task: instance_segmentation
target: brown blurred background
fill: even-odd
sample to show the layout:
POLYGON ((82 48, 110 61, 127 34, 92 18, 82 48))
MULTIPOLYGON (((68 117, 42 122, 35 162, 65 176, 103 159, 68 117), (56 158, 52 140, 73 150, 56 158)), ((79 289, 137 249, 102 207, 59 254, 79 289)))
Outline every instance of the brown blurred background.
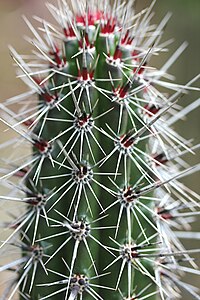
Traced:
MULTIPOLYGON (((166 28, 163 41, 172 37, 176 40, 170 47, 170 51, 153 60, 153 64, 157 67, 161 66, 175 49, 180 46, 183 41, 189 41, 188 47, 170 70, 170 73, 176 76, 177 82, 183 84, 187 82, 193 77, 199 73, 200 61, 200 0, 157 0, 154 10, 155 12, 154 22, 158 24, 167 12, 171 11, 173 14, 166 28)), ((49 13, 45 10, 45 0, 0 0, 0 102, 4 100, 27 90, 26 86, 18 79, 15 76, 15 70, 13 66, 13 62, 9 54, 8 43, 15 47, 20 54, 28 54, 31 47, 23 38, 23 35, 30 33, 21 17, 24 14, 29 17, 35 14, 48 19, 49 13), (18 4, 23 4, 22 6, 17 8, 18 4)), ((199 109, 192 112, 188 117, 187 122, 177 122, 176 127, 178 132, 188 139, 194 138, 194 144, 199 142, 200 122, 200 111, 199 109)), ((199 172, 193 175, 184 179, 184 181, 189 187, 197 192, 200 192, 199 172)), ((193 92, 183 97, 180 104, 184 106, 200 97, 198 93, 193 92)), ((3 132, 4 127, 0 122, 0 143, 8 139, 8 134, 15 136, 11 131, 3 132)), ((183 241, 187 248, 200 248, 200 244, 198 240, 190 241, 183 241)), ((153 2, 149 0, 136 0, 137 11, 153 2)), ((200 287, 200 282, 196 276, 189 275, 183 279, 200 287)), ((192 165, 200 161, 198 153, 197 155, 188 155, 187 160, 192 165)), ((0 150, 0 157, 5 157, 9 151, 13 151, 13 149, 0 150)), ((194 225, 193 231, 200 231, 200 227, 198 221, 194 225)), ((182 299, 187 300, 191 298, 187 293, 182 299)), ((3 274, 0 274, 0 285, 3 280, 3 274)), ((0 214, 1 220, 5 220, 5 216, 0 214)), ((5 192, 0 184, 1 194, 5 192)), ((199 81, 194 85, 199 87, 199 81)), ((200 257, 196 255, 198 262, 200 257)), ((50 2, 55 3, 58 1, 51 1, 50 2)), ((4 238, 0 235, 0 239, 4 238)))

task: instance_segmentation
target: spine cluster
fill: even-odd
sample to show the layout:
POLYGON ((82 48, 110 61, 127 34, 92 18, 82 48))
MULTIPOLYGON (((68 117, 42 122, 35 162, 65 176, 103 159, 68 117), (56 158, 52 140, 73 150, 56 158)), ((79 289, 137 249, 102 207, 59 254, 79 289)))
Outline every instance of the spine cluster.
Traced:
POLYGON ((170 41, 161 41, 162 34, 171 14, 167 14, 158 26, 150 24, 154 0, 149 7, 138 13, 134 13, 131 0, 127 3, 116 0, 112 6, 108 0, 100 1, 90 0, 72 1, 70 6, 63 0, 56 6, 47 2, 47 8, 55 20, 50 22, 37 18, 39 26, 37 31, 28 19, 23 18, 31 31, 32 37, 26 39, 34 46, 31 56, 20 55, 10 46, 10 51, 18 70, 18 76, 27 84, 29 91, 5 101, 1 108, 1 121, 17 134, 17 138, 8 141, 1 147, 11 147, 19 156, 6 159, 2 165, 0 182, 8 192, 0 198, 1 202, 14 204, 10 222, 2 225, 12 232, 1 242, 0 250, 3 255, 7 249, 19 256, 0 267, 0 272, 8 271, 13 275, 0 300, 21 299, 42 300, 46 299, 57 300, 123 299, 130 300, 156 299, 169 300, 181 299, 181 293, 183 288, 195 299, 200 299, 198 289, 181 280, 184 273, 200 274, 192 255, 199 249, 186 250, 178 238, 184 231, 189 230, 199 207, 199 196, 182 183, 182 178, 199 170, 199 164, 191 167, 184 161, 184 154, 195 152, 199 147, 179 135, 173 128, 173 124, 198 106, 199 99, 181 111, 178 102, 188 90, 200 90, 194 86, 197 76, 184 85, 174 83, 172 75, 168 73, 169 68, 186 47, 186 42, 180 46, 160 70, 151 65, 151 58, 166 51, 170 41))

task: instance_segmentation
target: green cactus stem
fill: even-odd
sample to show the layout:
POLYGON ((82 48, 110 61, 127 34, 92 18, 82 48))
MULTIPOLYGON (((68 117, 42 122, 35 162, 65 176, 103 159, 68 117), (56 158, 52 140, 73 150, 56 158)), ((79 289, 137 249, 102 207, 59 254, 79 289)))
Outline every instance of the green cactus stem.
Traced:
MULTIPOLYGON (((17 293, 20 299, 42 300, 47 299, 55 300, 126 299, 144 299, 155 300, 158 296, 163 300, 178 299, 180 295, 178 288, 183 286, 180 276, 181 270, 192 272, 192 268, 181 269, 181 263, 187 261, 196 269, 196 265, 189 254, 199 250, 186 251, 173 232, 172 227, 184 228, 185 224, 181 216, 185 213, 191 217, 199 206, 196 195, 191 193, 179 180, 183 177, 197 170, 198 166, 184 169, 181 156, 190 150, 190 144, 177 134, 169 125, 177 108, 176 103, 185 90, 198 89, 190 86, 194 80, 184 86, 167 82, 164 78, 167 74, 166 64, 159 72, 151 64, 151 57, 162 52, 163 47, 160 41, 164 28, 169 18, 169 13, 157 27, 150 25, 152 9, 155 1, 146 9, 135 15, 131 2, 126 3, 116 0, 112 7, 108 0, 102 1, 83 0, 72 2, 72 10, 64 0, 58 2, 58 7, 47 2, 47 7, 57 23, 53 26, 50 22, 38 19, 40 28, 37 32, 28 20, 24 18, 33 35, 31 42, 34 48, 32 59, 27 61, 10 47, 13 58, 19 69, 19 74, 29 86, 32 92, 31 96, 25 95, 24 107, 14 117, 9 107, 6 103, 3 109, 6 114, 13 116, 11 124, 3 118, 3 122, 19 134, 19 146, 26 142, 32 150, 32 155, 25 159, 18 165, 1 177, 2 182, 10 182, 12 176, 18 179, 18 196, 9 195, 6 199, 25 203, 26 209, 12 224, 13 232, 1 245, 2 250, 9 243, 21 250, 21 258, 1 268, 0 271, 8 270, 16 273, 16 278, 1 299, 12 300, 17 293), (159 90, 159 86, 167 86, 168 95, 159 90), (33 108, 31 101, 36 99, 38 104, 33 108)), ((198 299, 197 291, 185 283, 185 289, 198 299)), ((184 43, 172 58, 173 62, 185 47, 184 43)))

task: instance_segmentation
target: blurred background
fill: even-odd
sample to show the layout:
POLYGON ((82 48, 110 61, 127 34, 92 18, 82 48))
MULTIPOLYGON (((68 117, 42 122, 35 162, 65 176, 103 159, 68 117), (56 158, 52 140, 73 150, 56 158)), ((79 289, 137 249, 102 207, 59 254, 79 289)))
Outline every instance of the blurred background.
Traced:
MULTIPOLYGON (((155 14, 153 21, 158 24, 168 11, 172 12, 172 16, 166 28, 163 41, 174 37, 174 42, 170 47, 170 51, 154 59, 153 65, 159 68, 176 49, 186 40, 189 44, 187 48, 170 70, 171 74, 175 75, 177 83, 184 84, 200 72, 200 0, 158 0, 153 10, 155 14)), ((20 80, 15 77, 15 70, 12 59, 9 53, 8 45, 12 45, 19 53, 24 54, 30 53, 31 45, 26 42, 23 38, 24 35, 29 35, 29 31, 21 17, 24 13, 29 19, 33 15, 38 15, 43 18, 50 18, 49 14, 45 8, 45 0, 0 0, 0 103, 6 99, 26 91, 26 87, 20 80)), ((176 122, 176 128, 178 132, 188 139, 194 138, 194 144, 199 142, 200 133, 200 109, 190 112, 187 122, 176 122)), ((199 173, 185 178, 184 181, 190 188, 198 193, 200 192, 200 186, 199 173)), ((15 135, 10 130, 5 132, 5 127, 0 122, 0 144, 5 141, 10 137, 15 135)), ((183 97, 180 104, 184 106, 192 102, 200 96, 195 92, 191 92, 190 94, 183 97)), ((200 244, 199 240, 182 240, 187 249, 200 248, 200 244)), ((190 274, 183 279, 186 281, 200 287, 200 281, 197 277, 190 274)), ((138 0, 136 3, 136 10, 138 11, 151 3, 151 0, 138 0)), ((186 159, 192 166, 199 161, 200 155, 187 155, 186 159)), ((8 152, 12 152, 14 149, 9 147, 5 150, 0 148, 0 158, 5 157, 8 152)), ((200 231, 200 226, 197 221, 193 226, 193 231, 200 231)), ((5 278, 0 273, 0 289, 5 278)), ((0 217, 0 221, 5 220, 5 216, 1 212, 0 217)), ((183 294, 183 300, 190 299, 187 294, 183 294)), ((196 255, 197 259, 197 263, 199 263, 200 256, 196 255)), ((1 190, 0 194, 5 193, 0 185, 1 190)), ((199 86, 199 81, 193 85, 199 86)), ((58 1, 48 1, 53 3, 58 1)), ((4 238, 0 236, 1 241, 4 238)))

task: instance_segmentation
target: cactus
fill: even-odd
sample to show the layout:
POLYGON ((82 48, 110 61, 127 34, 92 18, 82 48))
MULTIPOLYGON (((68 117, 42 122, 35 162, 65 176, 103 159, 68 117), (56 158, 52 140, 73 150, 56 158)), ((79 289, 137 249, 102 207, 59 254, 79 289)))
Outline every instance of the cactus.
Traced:
POLYGON ((39 29, 35 29, 26 17, 23 18, 32 32, 33 38, 27 38, 34 48, 31 57, 20 56, 11 46, 10 51, 18 70, 18 76, 29 86, 29 91, 8 100, 1 106, 1 121, 19 136, 2 145, 2 147, 14 146, 15 151, 22 151, 21 157, 8 159, 1 169, 1 184, 8 190, 8 194, 0 197, 1 201, 14 203, 20 213, 10 213, 12 221, 2 226, 13 231, 1 243, 2 256, 6 248, 20 255, 0 267, 0 272, 9 271, 13 275, 0 300, 11 300, 18 295, 19 299, 43 300, 73 299, 161 299, 172 300, 181 298, 181 289, 185 289, 194 299, 200 299, 198 289, 181 280, 184 273, 200 274, 196 263, 191 255, 200 250, 196 249, 186 250, 178 238, 186 230, 190 229, 190 224, 199 213, 199 196, 181 182, 182 178, 199 170, 199 164, 191 167, 183 160, 186 153, 194 153, 199 147, 186 140, 173 130, 173 124, 198 106, 199 99, 179 112, 178 102, 186 91, 200 90, 193 86, 199 75, 182 85, 171 82, 172 76, 166 72, 186 47, 186 43, 182 44, 160 70, 153 67, 150 60, 153 56, 165 51, 168 43, 159 41, 171 14, 165 17, 157 27, 150 25, 154 0, 148 8, 134 15, 131 1, 127 3, 116 0, 112 6, 108 1, 83 0, 71 2, 71 7, 63 0, 58 2, 58 7, 47 2, 47 7, 57 24, 37 18, 39 29), (11 110, 14 104, 15 112, 11 110))

